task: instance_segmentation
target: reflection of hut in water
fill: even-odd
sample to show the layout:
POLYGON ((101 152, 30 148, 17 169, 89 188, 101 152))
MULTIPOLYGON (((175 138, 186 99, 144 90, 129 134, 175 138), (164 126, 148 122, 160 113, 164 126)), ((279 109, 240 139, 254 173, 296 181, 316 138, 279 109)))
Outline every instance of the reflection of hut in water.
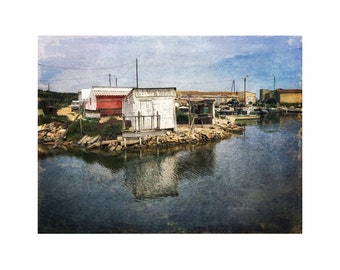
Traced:
POLYGON ((132 167, 129 169, 130 175, 126 175, 126 185, 131 188, 134 195, 137 199, 151 199, 170 196, 177 196, 178 194, 177 188, 178 184, 177 177, 175 172, 177 159, 175 156, 167 157, 161 161, 157 161, 151 157, 143 157, 138 163, 134 164, 127 164, 132 167))

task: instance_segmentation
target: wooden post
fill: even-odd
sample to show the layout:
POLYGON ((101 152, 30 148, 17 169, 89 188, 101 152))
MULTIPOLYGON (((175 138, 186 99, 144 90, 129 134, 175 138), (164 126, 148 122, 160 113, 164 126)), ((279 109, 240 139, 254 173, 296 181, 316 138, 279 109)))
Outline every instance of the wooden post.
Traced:
POLYGON ((191 125, 191 102, 189 102, 189 112, 188 123, 190 127, 191 125))
POLYGON ((153 114, 149 117, 151 117, 151 130, 153 130, 154 120, 154 114, 153 114))
POLYGON ((83 135, 82 126, 82 118, 80 118, 80 131, 81 135, 83 135))
POLYGON ((143 123, 142 129, 145 129, 145 116, 143 114, 142 118, 143 118, 142 124, 143 123))
POLYGON ((157 129, 160 129, 160 125, 159 116, 158 110, 156 113, 157 121, 157 129))
POLYGON ((141 113, 142 112, 138 111, 138 131, 142 130, 141 129, 141 113))
POLYGON ((123 113, 122 120, 122 130, 123 132, 126 128, 125 121, 125 116, 123 113))
POLYGON ((135 125, 134 124, 135 128, 134 131, 136 132, 138 128, 137 125, 137 117, 136 116, 132 116, 134 117, 134 121, 135 125))

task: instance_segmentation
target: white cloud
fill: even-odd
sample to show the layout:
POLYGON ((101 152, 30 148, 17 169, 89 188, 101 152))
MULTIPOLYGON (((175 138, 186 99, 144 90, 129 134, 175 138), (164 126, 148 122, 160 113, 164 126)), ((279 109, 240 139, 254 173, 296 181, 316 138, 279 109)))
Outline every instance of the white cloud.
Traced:
MULTIPOLYGON (((217 90, 226 90, 231 87, 229 81, 234 78, 238 79, 249 73, 257 74, 261 65, 256 63, 252 57, 257 57, 258 52, 269 58, 272 50, 277 55, 287 56, 288 45, 297 48, 301 47, 301 37, 283 37, 237 36, 233 37, 191 36, 109 36, 94 37, 39 37, 39 62, 48 65, 79 68, 80 70, 56 68, 40 66, 39 77, 43 84, 50 83, 52 91, 74 92, 81 88, 88 88, 94 85, 108 85, 108 73, 112 74, 112 78, 118 76, 118 86, 135 86, 135 59, 138 58, 139 70, 139 87, 175 86, 179 89, 217 90), (227 59, 234 59, 231 61, 242 61, 234 64, 238 69, 230 70, 219 64, 227 59), (113 67, 109 69, 99 69, 104 67, 113 67), (236 57, 241 55, 248 57, 236 57)), ((266 88, 268 84, 268 80, 260 81, 264 78, 251 78, 249 87, 266 88)), ((295 66, 299 67, 299 60, 301 56, 298 54, 291 59, 298 61, 295 66)), ((284 73, 286 70, 277 70, 277 73, 284 73)), ((270 64, 271 59, 262 59, 270 64)))

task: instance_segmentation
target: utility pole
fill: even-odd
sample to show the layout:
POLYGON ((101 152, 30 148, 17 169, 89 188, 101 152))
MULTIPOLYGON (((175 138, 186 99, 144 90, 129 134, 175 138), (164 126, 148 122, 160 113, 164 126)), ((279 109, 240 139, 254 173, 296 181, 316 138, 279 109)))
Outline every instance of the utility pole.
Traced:
POLYGON ((244 101, 246 104, 246 78, 250 76, 248 75, 247 75, 243 78, 242 78, 244 81, 244 101))
POLYGON ((136 86, 138 89, 138 60, 136 57, 136 86))
POLYGON ((232 83, 231 92, 235 92, 235 80, 233 80, 232 83))
POLYGON ((117 77, 115 77, 115 82, 117 88, 117 81, 118 81, 117 77))
POLYGON ((111 89, 111 74, 109 74, 109 85, 111 89))

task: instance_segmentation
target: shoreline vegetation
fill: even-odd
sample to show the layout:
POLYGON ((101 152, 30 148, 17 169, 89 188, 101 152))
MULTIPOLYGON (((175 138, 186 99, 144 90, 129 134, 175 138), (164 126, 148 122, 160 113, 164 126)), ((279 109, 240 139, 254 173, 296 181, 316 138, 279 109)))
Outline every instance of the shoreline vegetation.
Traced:
POLYGON ((156 132, 149 132, 134 138, 125 138, 122 136, 121 121, 120 117, 110 117, 102 118, 97 121, 83 119, 79 114, 71 113, 71 118, 69 113, 66 120, 58 118, 51 122, 42 124, 38 126, 38 154, 44 154, 55 149, 59 149, 67 151, 71 149, 78 148, 90 151, 94 150, 102 152, 117 154, 130 149, 150 149, 175 146, 188 145, 198 145, 213 141, 218 141, 230 138, 235 134, 243 134, 244 128, 235 124, 231 119, 216 119, 215 125, 204 125, 196 124, 191 127, 187 124, 177 124, 177 131, 167 130, 160 130, 156 132))

